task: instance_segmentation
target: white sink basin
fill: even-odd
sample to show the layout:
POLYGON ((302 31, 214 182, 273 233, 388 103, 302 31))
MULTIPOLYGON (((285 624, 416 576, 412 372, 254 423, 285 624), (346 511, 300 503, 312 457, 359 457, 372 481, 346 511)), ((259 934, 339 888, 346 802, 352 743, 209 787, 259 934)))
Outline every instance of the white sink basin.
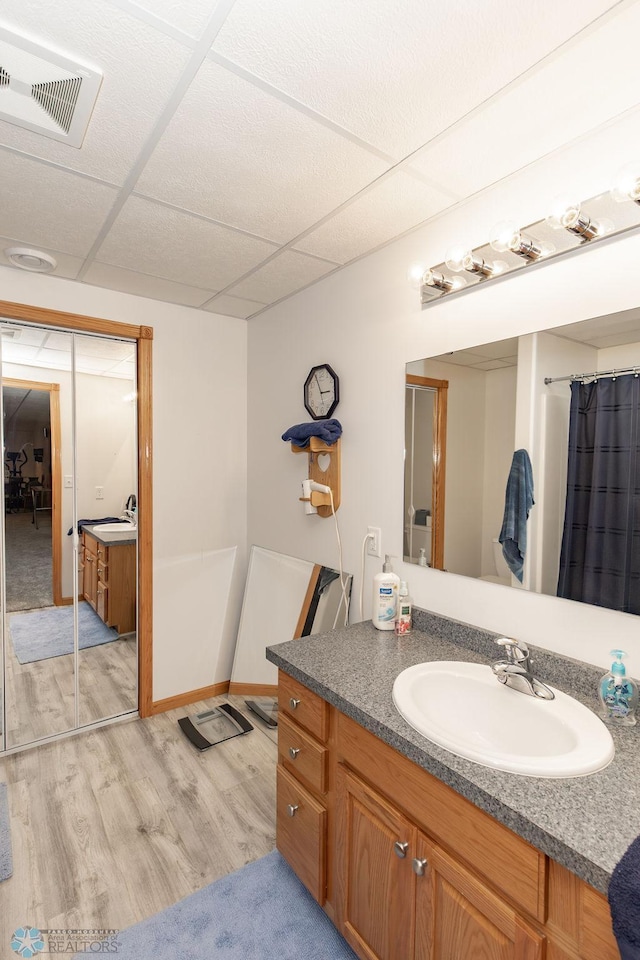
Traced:
POLYGON ((98 524, 92 527, 93 531, 97 533, 110 533, 129 532, 134 534, 136 533, 136 529, 131 523, 122 521, 124 522, 119 522, 98 524))
POLYGON ((610 763, 614 755, 614 746, 609 730, 593 712, 571 697, 552 687, 556 699, 543 700, 508 687, 499 682, 489 666, 462 662, 435 661, 410 667, 397 677, 393 689, 394 704, 406 721, 426 738, 462 757, 493 768, 523 775, 551 778, 583 776, 601 770, 610 763))

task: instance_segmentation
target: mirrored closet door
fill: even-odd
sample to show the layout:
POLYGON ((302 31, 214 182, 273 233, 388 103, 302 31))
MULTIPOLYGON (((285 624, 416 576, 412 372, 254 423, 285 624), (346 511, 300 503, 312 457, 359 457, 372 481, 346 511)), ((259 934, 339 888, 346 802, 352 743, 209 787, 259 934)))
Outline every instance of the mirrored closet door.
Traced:
POLYGON ((0 539, 2 623, 2 749, 8 750, 138 710, 137 596, 137 492, 136 341, 77 333, 0 319, 2 385, 0 403, 5 497, 0 539))

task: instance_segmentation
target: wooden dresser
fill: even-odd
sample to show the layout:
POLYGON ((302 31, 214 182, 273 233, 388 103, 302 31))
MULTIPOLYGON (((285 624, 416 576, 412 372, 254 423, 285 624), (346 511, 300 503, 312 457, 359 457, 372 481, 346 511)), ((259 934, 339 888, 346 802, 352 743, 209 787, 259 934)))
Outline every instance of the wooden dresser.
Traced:
POLYGON ((279 750, 277 820, 277 847, 362 960, 619 960, 606 897, 379 739, 281 670, 279 677, 279 750))

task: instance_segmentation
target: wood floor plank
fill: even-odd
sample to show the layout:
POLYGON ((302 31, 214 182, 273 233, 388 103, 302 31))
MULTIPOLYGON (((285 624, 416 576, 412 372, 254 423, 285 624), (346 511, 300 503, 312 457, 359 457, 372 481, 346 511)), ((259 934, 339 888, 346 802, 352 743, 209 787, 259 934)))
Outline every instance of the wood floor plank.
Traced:
POLYGON ((189 708, 86 732, 53 744, 42 745, 0 760, 0 778, 8 783, 14 857, 14 876, 0 885, 0 944, 8 943, 13 930, 26 923, 42 928, 77 929, 120 929, 153 914, 220 877, 269 852, 275 845, 275 785, 276 744, 255 722, 255 731, 200 753, 179 730, 177 718, 228 700, 252 719, 239 698, 216 698, 189 708))

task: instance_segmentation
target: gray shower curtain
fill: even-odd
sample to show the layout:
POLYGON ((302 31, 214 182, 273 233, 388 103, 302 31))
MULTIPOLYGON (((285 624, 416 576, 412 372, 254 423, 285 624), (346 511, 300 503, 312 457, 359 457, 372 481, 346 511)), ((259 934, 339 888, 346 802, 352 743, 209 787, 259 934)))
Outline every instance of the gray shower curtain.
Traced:
POLYGON ((586 383, 571 382, 571 399, 566 506, 557 595, 630 613, 640 614, 640 377, 631 374, 586 383))

